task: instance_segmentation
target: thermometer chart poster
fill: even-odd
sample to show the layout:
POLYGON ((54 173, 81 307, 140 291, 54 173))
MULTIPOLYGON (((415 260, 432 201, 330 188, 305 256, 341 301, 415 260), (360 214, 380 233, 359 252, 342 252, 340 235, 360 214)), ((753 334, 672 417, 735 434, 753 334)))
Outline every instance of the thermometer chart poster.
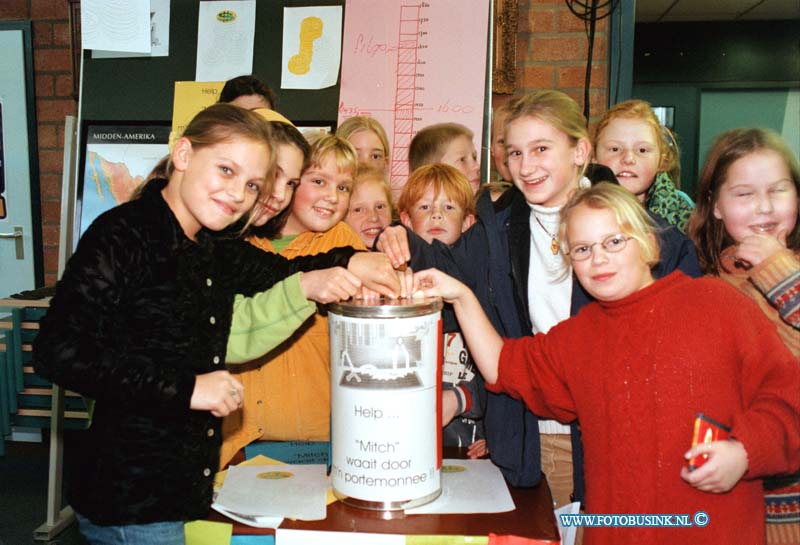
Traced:
POLYGON ((408 146, 414 134, 422 128, 436 123, 453 122, 465 125, 473 132, 475 149, 480 151, 485 87, 487 42, 490 0, 430 0, 426 2, 400 2, 365 0, 347 0, 343 38, 341 88, 338 118, 339 123, 352 116, 363 115, 375 118, 386 130, 391 148, 390 180, 394 196, 398 195, 408 176, 408 146))

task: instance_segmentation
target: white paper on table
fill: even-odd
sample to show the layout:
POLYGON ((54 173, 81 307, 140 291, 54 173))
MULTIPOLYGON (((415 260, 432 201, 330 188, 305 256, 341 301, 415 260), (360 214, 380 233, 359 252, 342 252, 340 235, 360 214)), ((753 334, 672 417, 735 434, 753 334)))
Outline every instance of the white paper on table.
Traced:
POLYGON ((229 468, 227 476, 214 502, 224 510, 241 515, 256 517, 272 516, 305 520, 323 520, 326 516, 326 490, 327 486, 326 465, 314 465, 235 466, 229 468))
POLYGON ((277 528, 275 535, 275 545, 405 545, 407 536, 400 534, 388 534, 344 532, 299 530, 277 528))
POLYGON ((342 6, 315 6, 317 7, 284 8, 284 18, 282 52, 282 68, 281 87, 287 89, 321 89, 335 85, 338 78, 341 57, 342 29, 342 6))
POLYGON ((430 514, 497 513, 515 510, 515 505, 500 470, 489 460, 444 459, 441 473, 441 495, 430 503, 414 508, 405 510, 405 514, 430 514))
POLYGON ((265 516, 257 516, 245 515, 226 510, 216 503, 212 503, 211 508, 231 519, 246 525, 262 528, 271 528, 275 529, 284 521, 283 517, 265 516))
POLYGON ((157 57, 169 55, 170 0, 150 0, 150 39, 151 49, 150 53, 118 52, 119 51, 92 50, 92 58, 112 58, 135 57, 157 57))
POLYGON ((81 37, 83 49, 94 49, 146 53, 150 53, 151 49, 150 22, 150 0, 82 0, 81 5, 81 37))
POLYGON ((564 527, 561 522, 560 514, 577 514, 580 510, 580 502, 573 502, 554 510, 556 520, 561 538, 562 545, 573 545, 576 539, 577 527, 573 526, 564 527))
POLYGON ((255 0, 241 0, 237 1, 201 1, 198 20, 196 71, 196 81, 225 81, 234 77, 252 74, 256 7, 255 0))

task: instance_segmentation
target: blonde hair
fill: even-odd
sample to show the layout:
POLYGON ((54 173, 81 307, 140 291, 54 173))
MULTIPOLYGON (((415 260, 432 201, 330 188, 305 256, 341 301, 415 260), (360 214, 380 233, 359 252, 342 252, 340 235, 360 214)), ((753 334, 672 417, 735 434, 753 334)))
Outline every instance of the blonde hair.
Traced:
POLYGON ((365 164, 360 164, 354 178, 354 184, 351 193, 351 203, 352 201, 352 196, 360 185, 373 181, 378 182, 386 197, 390 212, 393 218, 395 212, 393 203, 391 190, 386 180, 385 173, 379 169, 365 164))
POLYGON ((582 138, 590 142, 586 119, 577 103, 570 97, 561 91, 551 90, 541 90, 516 97, 509 102, 507 108, 509 113, 505 121, 506 128, 513 121, 526 117, 534 117, 546 122, 567 135, 574 147, 582 138))
POLYGON ((434 187, 434 199, 443 192, 447 198, 453 201, 462 208, 465 216, 475 213, 475 200, 474 193, 470 184, 466 177, 454 167, 441 163, 427 164, 415 170, 408 179, 402 190, 397 202, 397 208, 399 212, 408 211, 422 198, 428 187, 434 187))
MULTIPOLYGON (((713 143, 699 177, 697 192, 697 203, 687 225, 687 233, 695 244, 700 265, 705 273, 719 275, 721 267, 721 255, 723 250, 735 242, 726 231, 723 221, 714 216, 714 208, 731 166, 736 161, 751 154, 763 151, 771 151, 777 153, 784 161, 790 173, 796 192, 800 197, 800 169, 797 158, 782 138, 777 134, 767 129, 753 128, 739 128, 720 134, 713 143)), ((791 249, 800 248, 800 219, 791 233, 787 233, 787 247, 791 249)))
POLYGON ((315 140, 311 145, 309 164, 310 167, 321 167, 322 162, 330 155, 333 154, 337 168, 341 172, 349 173, 354 178, 358 167, 358 159, 356 149, 345 139, 333 134, 326 134, 315 140))
POLYGON ((661 124, 648 102, 642 100, 634 99, 619 103, 607 110, 598 123, 594 132, 594 141, 598 142, 602 132, 614 118, 635 119, 643 121, 653 130, 659 150, 659 171, 667 172, 674 184, 679 187, 680 168, 678 144, 673 133, 661 124))
POLYGON ((563 208, 560 213, 559 237, 562 242, 562 253, 567 261, 570 262, 569 249, 567 245, 568 224, 571 214, 577 207, 582 205, 592 209, 606 209, 612 211, 622 232, 636 241, 639 245, 642 258, 651 268, 658 263, 660 256, 660 249, 656 235, 657 229, 656 225, 648 213, 632 193, 621 186, 607 182, 601 182, 593 186, 577 191, 563 208))
POLYGON ((440 123, 425 127, 416 133, 411 141, 408 154, 410 170, 415 171, 422 166, 439 162, 444 155, 446 147, 454 140, 459 137, 465 137, 471 141, 474 135, 470 129, 463 125, 456 123, 440 123))
POLYGON ((349 141, 351 136, 356 133, 362 131, 370 131, 376 134, 382 145, 386 158, 390 158, 390 150, 387 135, 382 125, 376 119, 366 116, 355 116, 347 119, 336 129, 336 135, 349 141))
MULTIPOLYGON (((194 149, 200 149, 236 139, 245 139, 265 146, 268 154, 268 166, 265 178, 266 182, 262 185, 258 199, 262 199, 272 191, 272 181, 275 173, 276 157, 273 141, 273 132, 269 122, 256 113, 227 103, 216 103, 199 112, 189 123, 181 136, 189 141, 194 149)), ((175 171, 170 154, 161 159, 146 178, 145 184, 157 178, 170 178, 175 171)), ((143 185, 133 194, 140 195, 143 185)))
POLYGON ((498 132, 503 133, 511 111, 510 107, 514 99, 503 103, 497 107, 493 109, 490 129, 491 131, 491 141, 493 142, 496 137, 498 132), (502 123, 498 126, 494 126, 497 121, 502 123))

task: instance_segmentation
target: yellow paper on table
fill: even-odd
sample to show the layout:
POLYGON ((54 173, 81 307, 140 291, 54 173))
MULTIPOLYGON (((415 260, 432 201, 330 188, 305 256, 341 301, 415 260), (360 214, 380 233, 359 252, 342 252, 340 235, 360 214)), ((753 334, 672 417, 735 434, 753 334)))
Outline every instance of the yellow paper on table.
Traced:
POLYGON ((228 523, 212 522, 210 521, 198 520, 189 522, 184 525, 185 537, 185 541, 186 545, 229 545, 231 541, 233 525, 228 523))
MULTIPOLYGON (((276 465, 288 465, 284 462, 261 455, 257 455, 250 459, 246 460, 238 465, 251 466, 276 465)), ((216 473, 213 485, 214 490, 219 490, 221 487, 227 475, 227 470, 223 470, 216 473)), ((329 505, 337 500, 330 486, 326 489, 326 505, 329 505)))

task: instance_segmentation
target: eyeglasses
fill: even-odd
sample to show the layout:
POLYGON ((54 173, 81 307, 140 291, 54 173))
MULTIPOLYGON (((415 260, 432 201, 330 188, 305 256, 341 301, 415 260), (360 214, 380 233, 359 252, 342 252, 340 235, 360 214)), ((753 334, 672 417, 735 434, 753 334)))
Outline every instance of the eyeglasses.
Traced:
POLYGON ((607 237, 601 241, 590 244, 579 244, 569 249, 568 254, 573 261, 583 261, 588 259, 592 256, 594 246, 601 245, 606 252, 611 253, 616 253, 621 251, 626 247, 627 241, 632 238, 622 234, 615 234, 607 237))

